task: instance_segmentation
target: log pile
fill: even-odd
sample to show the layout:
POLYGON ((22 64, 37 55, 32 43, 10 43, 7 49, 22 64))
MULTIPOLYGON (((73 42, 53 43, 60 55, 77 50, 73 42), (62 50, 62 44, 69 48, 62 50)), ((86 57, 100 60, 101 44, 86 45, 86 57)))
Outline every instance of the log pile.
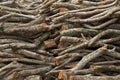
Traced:
POLYGON ((0 1, 0 80, 120 80, 120 0, 10 0, 6 1, 0 1))

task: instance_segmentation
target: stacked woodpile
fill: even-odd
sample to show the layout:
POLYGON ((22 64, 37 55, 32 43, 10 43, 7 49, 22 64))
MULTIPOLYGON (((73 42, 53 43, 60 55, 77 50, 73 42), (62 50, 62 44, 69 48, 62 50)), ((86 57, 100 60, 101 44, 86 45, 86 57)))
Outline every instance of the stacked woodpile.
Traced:
POLYGON ((8 0, 0 2, 0 80, 120 80, 120 0, 8 0))

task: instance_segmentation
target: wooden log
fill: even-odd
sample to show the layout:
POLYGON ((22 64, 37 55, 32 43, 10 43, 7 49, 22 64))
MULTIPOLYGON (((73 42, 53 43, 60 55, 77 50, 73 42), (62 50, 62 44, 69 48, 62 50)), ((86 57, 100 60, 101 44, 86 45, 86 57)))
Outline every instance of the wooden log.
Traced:
POLYGON ((56 47, 57 45, 54 39, 52 39, 50 40, 44 41, 45 47, 48 48, 56 47))

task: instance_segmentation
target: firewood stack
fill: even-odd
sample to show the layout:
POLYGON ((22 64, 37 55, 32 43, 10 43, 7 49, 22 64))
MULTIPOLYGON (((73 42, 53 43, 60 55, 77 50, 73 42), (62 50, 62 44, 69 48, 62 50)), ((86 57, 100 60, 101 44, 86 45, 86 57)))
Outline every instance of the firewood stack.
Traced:
POLYGON ((6 0, 0 2, 0 80, 120 80, 120 0, 6 0))

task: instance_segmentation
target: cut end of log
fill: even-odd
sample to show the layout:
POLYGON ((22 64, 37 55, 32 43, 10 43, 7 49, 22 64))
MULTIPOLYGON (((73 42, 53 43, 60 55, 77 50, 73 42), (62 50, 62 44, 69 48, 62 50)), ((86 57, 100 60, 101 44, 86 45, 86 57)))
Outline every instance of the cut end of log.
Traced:
POLYGON ((60 12, 65 12, 65 8, 60 8, 60 12))
POLYGON ((103 51, 106 50, 108 49, 104 47, 103 47, 99 49, 103 51))
POLYGON ((57 59, 55 59, 55 63, 57 66, 60 65, 60 61, 57 59))
POLYGON ((47 23, 41 23, 42 26, 45 27, 47 26, 47 23))
POLYGON ((62 71, 60 71, 58 75, 58 79, 63 79, 63 76, 64 72, 62 71))
POLYGON ((107 50, 107 45, 104 45, 104 46, 99 49, 103 51, 107 50))
POLYGON ((63 40, 61 36, 59 41, 62 42, 63 40))
POLYGON ((69 80, 74 80, 73 77, 74 76, 69 76, 69 80))
POLYGON ((66 25, 62 25, 61 27, 61 31, 66 30, 67 29, 66 25))
POLYGON ((45 41, 44 42, 45 47, 49 48, 54 47, 57 45, 54 39, 49 40, 45 41))

